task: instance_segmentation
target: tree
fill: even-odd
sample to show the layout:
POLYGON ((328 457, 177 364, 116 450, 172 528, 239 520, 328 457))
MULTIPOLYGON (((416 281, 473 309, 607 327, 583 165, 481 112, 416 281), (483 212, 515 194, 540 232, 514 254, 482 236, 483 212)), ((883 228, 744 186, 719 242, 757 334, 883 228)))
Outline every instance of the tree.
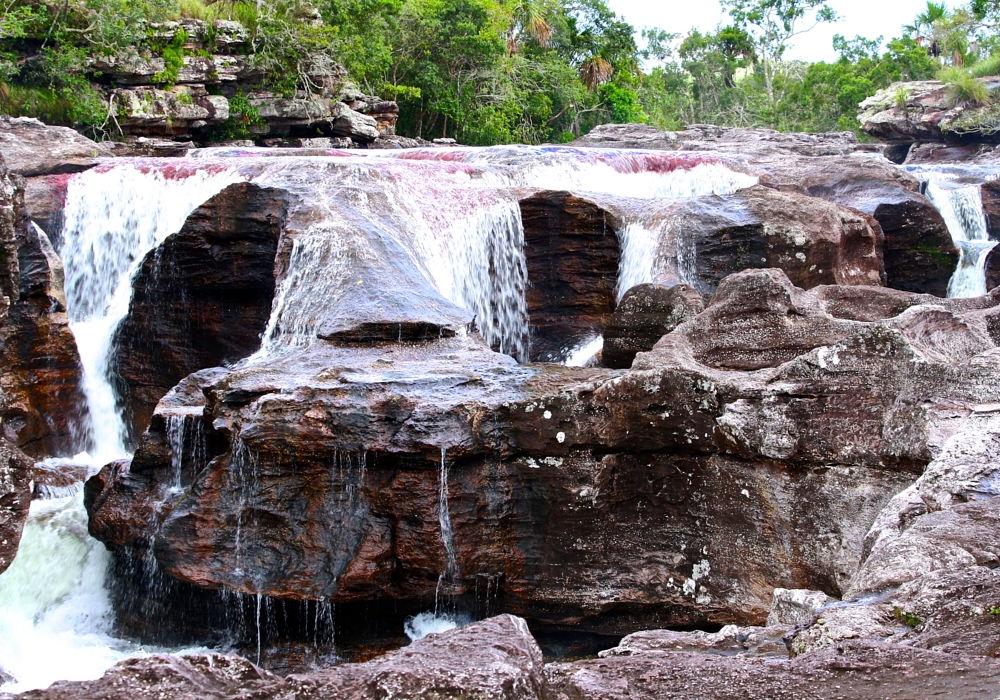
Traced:
POLYGON ((728 10, 736 28, 744 31, 753 38, 763 70, 767 95, 770 103, 774 104, 774 80, 775 72, 792 38, 812 30, 821 23, 833 22, 837 20, 836 12, 823 0, 720 0, 720 4, 728 10), (804 28, 800 24, 810 10, 817 10, 813 23, 804 28))

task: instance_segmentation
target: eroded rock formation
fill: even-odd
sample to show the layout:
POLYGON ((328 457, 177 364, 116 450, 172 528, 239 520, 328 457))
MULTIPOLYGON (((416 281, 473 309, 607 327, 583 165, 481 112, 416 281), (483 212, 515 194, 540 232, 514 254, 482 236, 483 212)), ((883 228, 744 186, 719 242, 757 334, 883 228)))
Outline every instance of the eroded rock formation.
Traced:
MULTIPOLYGON (((662 132, 647 126, 633 125, 602 125, 577 141, 575 145, 598 148, 647 148, 681 151, 720 151, 745 159, 751 172, 758 174, 763 186, 789 193, 804 194, 857 210, 877 221, 885 238, 883 259, 886 285, 908 291, 946 296, 948 281, 958 262, 958 252, 940 215, 931 202, 918 193, 920 185, 916 178, 877 155, 879 147, 859 144, 851 133, 817 134, 786 134, 772 131, 693 125, 681 132, 662 132)), ((780 199, 765 208, 763 195, 757 208, 781 209, 780 199)), ((808 286, 807 278, 799 279, 792 273, 793 282, 808 286)), ((789 216, 794 218, 794 203, 788 202, 789 216)), ((787 267, 769 259, 767 266, 787 267)), ((832 265, 828 261, 825 268, 816 266, 830 274, 832 265)))
MULTIPOLYGON (((9 567, 16 553, 30 503, 30 463, 14 444, 16 437, 5 419, 8 406, 8 400, 0 384, 0 574, 9 567)), ((6 329, 8 309, 19 297, 20 275, 17 256, 17 231, 22 216, 18 209, 19 183, 8 172, 2 158, 0 158, 0 349, 6 329)), ((8 369, 0 365, 0 378, 6 377, 8 369)))
POLYGON ((942 301, 881 288, 820 287, 808 292, 795 288, 779 270, 742 272, 725 278, 708 307, 637 358, 630 373, 516 365, 469 337, 365 348, 319 343, 261 367, 204 373, 162 403, 130 467, 106 471, 90 489, 91 529, 114 548, 144 547, 155 531, 155 556, 168 574, 204 586, 299 599, 432 601, 442 573, 451 596, 474 591, 480 578, 497 582, 502 609, 522 614, 542 629, 574 629, 613 635, 651 624, 761 623, 767 617, 774 587, 819 589, 839 598, 850 585, 869 525, 893 495, 906 488, 935 456, 964 409, 997 400, 991 319, 998 299, 942 301), (179 414, 199 422, 220 455, 210 462, 185 460, 182 499, 165 495, 174 475, 166 423, 179 414), (447 509, 453 542, 441 527, 441 505, 447 509), (278 543, 296 540, 294 551, 278 543))

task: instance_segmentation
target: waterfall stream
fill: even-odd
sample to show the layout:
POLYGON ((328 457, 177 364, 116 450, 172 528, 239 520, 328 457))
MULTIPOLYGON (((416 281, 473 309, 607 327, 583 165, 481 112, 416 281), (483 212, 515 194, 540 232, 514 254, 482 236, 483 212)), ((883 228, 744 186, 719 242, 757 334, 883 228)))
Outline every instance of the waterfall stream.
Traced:
POLYGON ((942 216, 960 255, 958 265, 948 285, 948 298, 968 298, 985 295, 989 291, 986 287, 985 267, 988 255, 998 243, 990 239, 982 201, 981 186, 987 175, 974 168, 966 170, 952 166, 946 169, 917 168, 912 171, 926 182, 926 194, 942 216))
MULTIPOLYGON (((184 159, 119 159, 69 179, 60 254, 65 267, 68 312, 83 364, 88 430, 78 458, 96 469, 110 461, 128 457, 122 413, 113 388, 111 355, 114 332, 129 310, 132 277, 147 254, 178 229, 195 208, 232 183, 244 181, 281 188, 310 201, 321 214, 302 224, 293 241, 290 259, 278 286, 260 352, 245 362, 260 361, 313 342, 324 315, 350 282, 355 261, 372 258, 371 231, 399 246, 443 297, 475 314, 477 327, 488 342, 520 360, 527 358, 528 327, 523 227, 515 189, 540 188, 653 200, 734 192, 757 182, 719 159, 690 154, 588 151, 568 148, 500 147, 333 155, 326 157, 269 157, 256 150, 206 149, 184 159)), ((117 660, 150 651, 112 636, 114 618, 105 581, 109 554, 88 535, 81 494, 34 501, 18 557, 0 580, 0 640, 18 639, 18 644, 0 644, 0 668, 15 678, 2 687, 5 692, 46 687, 57 679, 95 679, 117 660)), ((631 286, 654 278, 653 257, 663 227, 639 215, 622 229, 618 298, 631 286)), ((167 425, 175 472, 172 488, 180 491, 186 444, 200 445, 200 422, 182 417, 167 425)), ((442 577, 458 575, 448 504, 448 468, 442 451, 439 518, 448 563, 442 577)), ((416 637, 462 620, 417 617, 406 629, 416 637)), ((600 348, 596 337, 572 359, 582 364, 600 348)))

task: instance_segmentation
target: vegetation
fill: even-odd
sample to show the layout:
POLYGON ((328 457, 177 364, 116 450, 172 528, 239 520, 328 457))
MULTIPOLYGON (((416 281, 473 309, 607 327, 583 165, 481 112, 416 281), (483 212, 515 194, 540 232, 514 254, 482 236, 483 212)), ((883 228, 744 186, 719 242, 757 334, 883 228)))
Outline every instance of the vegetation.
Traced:
POLYGON ((989 609, 986 613, 987 615, 996 616, 1000 617, 1000 606, 996 607, 994 607, 989 609))
POLYGON ((919 626, 921 622, 920 618, 915 615, 906 612, 897 606, 893 606, 893 611, 894 617, 901 623, 912 628, 919 626))
MULTIPOLYGON (((932 1, 895 40, 836 37, 837 61, 808 64, 784 59, 789 45, 818 24, 837 19, 824 0, 720 0, 730 22, 712 32, 648 30, 640 38, 600 0, 5 0, 0 9, 0 110, 107 135, 110 110, 98 76, 88 67, 98 56, 160 56, 166 68, 153 79, 165 89, 175 84, 185 58, 194 50, 183 31, 165 32, 158 23, 189 16, 207 22, 209 35, 201 38, 211 50, 215 20, 238 20, 247 30, 246 56, 265 75, 263 87, 283 96, 316 92, 344 70, 364 91, 396 100, 400 105, 399 132, 424 138, 451 137, 470 144, 567 141, 604 122, 643 122, 670 130, 697 123, 807 131, 860 130, 856 117, 858 103, 896 81, 929 79, 941 74, 954 104, 977 105, 993 120, 992 97, 979 78, 1000 72, 1000 0, 974 0, 954 10, 932 1)), ((241 95, 232 106, 233 119, 220 129, 231 138, 249 138, 260 120, 241 95)), ((908 95, 900 89, 893 101, 905 109, 908 95)))

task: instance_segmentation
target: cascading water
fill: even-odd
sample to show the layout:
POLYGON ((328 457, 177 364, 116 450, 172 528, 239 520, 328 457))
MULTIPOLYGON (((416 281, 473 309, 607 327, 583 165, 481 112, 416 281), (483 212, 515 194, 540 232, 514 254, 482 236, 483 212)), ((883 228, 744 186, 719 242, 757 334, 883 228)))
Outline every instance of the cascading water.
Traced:
POLYGON ((96 168, 70 179, 64 211, 63 243, 60 253, 65 269, 65 287, 70 324, 81 356, 90 432, 90 443, 84 446, 98 462, 103 463, 126 456, 124 424, 111 385, 108 366, 114 331, 127 313, 131 294, 130 280, 145 255, 181 226, 193 209, 229 184, 240 179, 235 173, 215 168, 180 174, 165 168, 159 169, 140 162, 96 168))
POLYGON ((985 264, 988 255, 998 242, 990 240, 982 202, 980 186, 946 187, 933 181, 927 184, 927 195, 941 214, 960 253, 958 268, 949 282, 948 293, 949 298, 969 298, 986 294, 985 264))
MULTIPOLYGON (((353 154, 333 152, 327 157, 264 157, 261 151, 205 150, 188 159, 122 159, 71 178, 67 193, 61 254, 65 268, 68 309, 83 363, 89 425, 88 451, 95 467, 127 455, 123 423, 112 386, 110 359, 114 331, 129 309, 131 278, 145 256, 181 225, 193 209, 231 183, 243 181, 283 188, 311 203, 313 217, 294 233, 291 253, 280 279, 261 350, 249 363, 311 344, 331 307, 352 281, 355 265, 384 253, 371 247, 371 240, 391 241, 421 271, 442 296, 476 314, 476 326, 490 344, 521 360, 527 358, 528 324, 525 295, 528 283, 517 188, 546 188, 651 200, 733 192, 757 181, 717 159, 691 154, 585 151, 579 149, 506 147, 353 154)), ((114 662, 144 650, 110 636, 113 617, 105 582, 108 555, 102 546, 88 538, 81 494, 34 503, 19 556, 0 580, 0 639, 19 639, 16 650, 2 644, 0 667, 15 677, 4 691, 48 686, 53 680, 95 678, 114 662), (67 662, 52 665, 54 650, 67 662)), ((622 230, 618 298, 632 285, 652 280, 662 226, 638 213, 622 230)), ((202 423, 185 415, 169 418, 167 429, 173 462, 172 490, 182 490, 182 466, 199 458, 202 423)), ((447 561, 441 580, 458 576, 448 503, 448 467, 442 452, 438 517, 447 561)), ((409 621, 406 632, 415 637, 462 623, 465 618, 452 610, 447 617, 428 613, 409 621)), ((259 600, 255 612, 258 658, 268 602, 259 600)), ((256 473, 249 462, 232 476, 248 482, 256 473)), ((318 635, 321 607, 333 622, 330 603, 317 603, 315 628, 318 635)), ((242 545, 242 521, 237 523, 237 553, 242 545)), ((597 337, 580 354, 594 355, 597 337)), ((242 483, 241 492, 252 495, 252 484, 242 483)))

